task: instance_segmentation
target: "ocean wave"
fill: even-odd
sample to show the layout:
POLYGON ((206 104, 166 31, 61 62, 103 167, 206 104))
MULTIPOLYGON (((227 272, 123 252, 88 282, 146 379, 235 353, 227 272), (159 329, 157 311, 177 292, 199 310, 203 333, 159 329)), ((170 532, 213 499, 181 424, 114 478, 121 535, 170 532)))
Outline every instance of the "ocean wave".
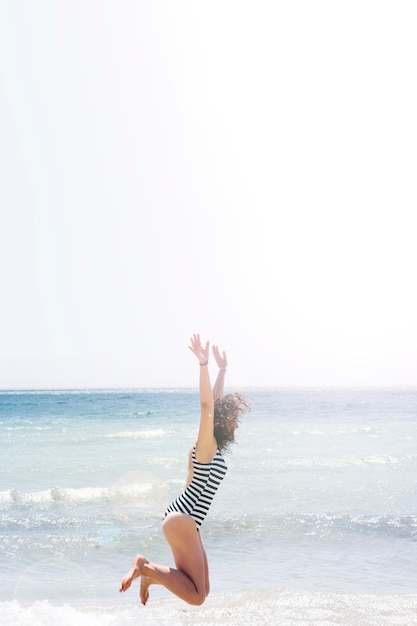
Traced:
POLYGON ((288 466, 303 467, 309 468, 318 466, 322 466, 332 468, 336 468, 354 466, 363 465, 364 463, 363 459, 354 456, 334 457, 324 457, 319 456, 315 457, 295 458, 288 459, 286 463, 288 466))
POLYGON ((42 508, 61 505, 80 506, 105 502, 112 502, 116 500, 121 503, 141 499, 152 499, 154 492, 165 488, 164 483, 158 482, 149 475, 150 478, 139 476, 137 481, 132 479, 128 484, 122 484, 109 487, 87 487, 81 488, 55 487, 29 492, 23 492, 13 489, 0 491, 0 510, 4 510, 14 506, 27 507, 38 507, 42 508))
POLYGON ((0 625, 22 624, 66 626, 71 623, 80 626, 133 626, 139 622, 143 626, 158 624, 162 626, 200 626, 221 623, 225 626, 250 623, 254 626, 275 626, 278 615, 281 626, 289 626, 297 622, 306 626, 314 626, 318 624, 376 626, 414 625, 417 608, 417 594, 403 595, 352 594, 313 592, 301 590, 285 590, 278 588, 260 589, 252 588, 211 595, 202 607, 192 607, 174 598, 150 601, 145 608, 127 600, 124 606, 95 606, 77 607, 68 605, 55 605, 47 601, 36 602, 29 606, 23 606, 16 601, 0 603, 0 625))
POLYGON ((289 431, 289 434, 295 436, 303 435, 322 436, 334 436, 354 434, 368 434, 376 437, 386 432, 382 429, 374 426, 342 427, 330 425, 326 425, 326 430, 316 429, 302 429, 289 431))
POLYGON ((162 428, 156 429, 141 430, 129 431, 124 431, 116 433, 112 433, 105 435, 105 438, 112 439, 116 438, 125 439, 123 438, 132 439, 150 439, 161 438, 168 434, 168 431, 162 428))
POLYGON ((45 489, 29 492, 21 492, 15 489, 6 490, 0 492, 0 506, 20 505, 24 506, 41 505, 63 502, 70 502, 74 504, 84 504, 90 502, 96 502, 104 499, 108 499, 110 493, 110 489, 97 487, 73 488, 65 488, 53 487, 45 489))
POLYGON ((214 535, 220 532, 229 532, 234 535, 238 531, 253 537, 286 540, 302 536, 328 540, 349 541, 355 536, 386 537, 404 539, 417 540, 417 515, 412 514, 406 515, 385 514, 381 515, 344 513, 328 511, 330 512, 302 513, 273 513, 266 515, 247 514, 237 517, 231 517, 225 520, 211 520, 208 533, 214 535))
POLYGON ((410 455, 401 458, 391 455, 374 454, 362 457, 352 455, 327 457, 325 456, 301 457, 295 457, 287 459, 262 459, 262 465, 268 468, 278 470, 287 470, 290 468, 302 468, 309 469, 315 467, 324 467, 332 469, 355 467, 362 467, 378 465, 397 465, 412 458, 410 455))

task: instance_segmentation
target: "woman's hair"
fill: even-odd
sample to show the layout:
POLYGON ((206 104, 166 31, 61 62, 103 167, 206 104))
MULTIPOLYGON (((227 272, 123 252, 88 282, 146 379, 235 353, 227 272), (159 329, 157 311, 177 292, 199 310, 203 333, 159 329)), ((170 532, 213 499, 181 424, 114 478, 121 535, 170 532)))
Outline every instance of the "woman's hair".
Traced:
POLYGON ((214 404, 214 435, 216 439, 218 447, 220 451, 227 451, 232 443, 234 443, 234 429, 230 427, 230 421, 234 419, 238 419, 240 415, 247 413, 251 410, 250 405, 240 393, 236 392, 224 396, 217 399, 214 404))

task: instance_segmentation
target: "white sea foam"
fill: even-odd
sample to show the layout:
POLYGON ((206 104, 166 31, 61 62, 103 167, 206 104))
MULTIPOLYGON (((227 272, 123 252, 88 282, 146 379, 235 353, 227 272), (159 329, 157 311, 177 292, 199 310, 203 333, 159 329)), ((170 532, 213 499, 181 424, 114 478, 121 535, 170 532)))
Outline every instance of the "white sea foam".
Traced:
POLYGON ((374 436, 378 436, 384 432, 383 430, 372 426, 350 427, 349 428, 331 425, 326 430, 318 429, 310 429, 306 428, 302 430, 293 430, 288 434, 296 436, 302 435, 325 436, 349 435, 350 434, 354 435, 357 434, 368 434, 374 436))
POLYGON ((37 602, 27 608, 15 602, 4 602, 0 604, 0 626, 13 626, 18 623, 24 626, 107 626, 135 626, 139 623, 143 626, 204 626, 220 623, 225 626, 240 626, 245 623, 254 626, 293 626, 297 624, 306 626, 416 626, 417 595, 388 595, 313 593, 294 590, 249 590, 211 595, 202 607, 192 607, 176 599, 151 602, 145 607, 125 601, 127 597, 122 597, 119 606, 79 608, 72 606, 58 606, 45 602, 37 602))
POLYGON ((4 507, 6 507, 12 504, 13 504, 14 500, 13 495, 13 489, 10 489, 6 490, 0 491, 0 509, 4 507))
POLYGON ((368 456, 364 458, 364 462, 369 464, 382 465, 390 464, 393 465, 397 465, 400 461, 399 459, 393 456, 387 455, 379 455, 375 454, 377 455, 368 456))
POLYGON ((262 464, 266 467, 278 469, 285 469, 290 467, 299 468, 306 468, 321 467, 334 468, 365 467, 368 465, 396 465, 400 463, 400 459, 390 455, 373 455, 362 457, 352 455, 350 456, 341 456, 327 457, 323 456, 303 457, 298 457, 287 459, 263 459, 262 464))
POLYGON ((81 504, 97 502, 104 499, 108 499, 111 491, 110 488, 100 487, 68 488, 62 488, 55 487, 47 489, 28 492, 20 492, 16 490, 7 490, 0 492, 0 508, 10 507, 12 505, 32 506, 33 505, 49 505, 62 502, 76 504, 81 504))
POLYGON ((131 439, 149 439, 160 438, 164 437, 167 433, 167 431, 161 428, 156 429, 142 430, 128 431, 124 431, 116 433, 111 433, 106 435, 105 437, 111 439, 117 438, 124 439, 124 438, 131 439))
MULTIPOLYGON (((94 487, 72 488, 55 487, 29 492, 20 492, 14 489, 5 490, 0 492, 0 511, 15 505, 22 506, 49 506, 62 504, 66 506, 92 504, 104 501, 117 501, 121 503, 125 503, 159 499, 161 493, 165 497, 166 485, 152 474, 143 472, 131 472, 131 478, 123 484, 123 477, 113 487, 94 487)), ((168 481, 173 484, 183 484, 182 480, 168 481)))

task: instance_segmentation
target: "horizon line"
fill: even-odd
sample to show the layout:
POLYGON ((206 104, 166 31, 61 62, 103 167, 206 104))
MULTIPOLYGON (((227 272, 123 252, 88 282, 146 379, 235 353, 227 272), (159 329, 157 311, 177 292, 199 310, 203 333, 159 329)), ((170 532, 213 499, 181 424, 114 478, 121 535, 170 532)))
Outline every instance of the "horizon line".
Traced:
MULTIPOLYGON (((159 390, 198 390, 198 384, 196 385, 162 385, 128 386, 57 386, 45 387, 41 386, 37 387, 0 387, 0 393, 15 392, 69 392, 94 391, 98 392, 103 391, 128 391, 159 390)), ((338 384, 333 383, 325 384, 293 384, 261 385, 238 385, 237 387, 241 389, 257 389, 261 390, 270 389, 370 389, 417 389, 417 385, 405 384, 407 383, 379 384, 375 383, 371 384, 362 383, 338 384)), ((231 387, 231 385, 225 385, 225 387, 231 387)))

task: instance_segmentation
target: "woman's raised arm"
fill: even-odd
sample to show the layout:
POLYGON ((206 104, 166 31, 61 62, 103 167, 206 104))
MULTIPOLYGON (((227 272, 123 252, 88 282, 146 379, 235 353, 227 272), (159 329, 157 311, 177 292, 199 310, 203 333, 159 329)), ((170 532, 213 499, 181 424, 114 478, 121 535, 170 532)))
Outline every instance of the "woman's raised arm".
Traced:
POLYGON ((213 388, 213 397, 215 401, 224 395, 224 385, 225 373, 227 369, 227 357, 225 351, 221 355, 217 345, 213 345, 212 349, 214 357, 219 368, 218 372, 213 388))
POLYGON ((216 440, 214 436, 214 402, 208 367, 209 357, 209 342, 207 341, 205 347, 202 346, 199 334, 194 334, 191 340, 190 349, 198 359, 200 367, 199 378, 200 404, 200 422, 198 436, 196 446, 196 458, 202 463, 206 463, 210 462, 216 452, 217 446, 216 440))

